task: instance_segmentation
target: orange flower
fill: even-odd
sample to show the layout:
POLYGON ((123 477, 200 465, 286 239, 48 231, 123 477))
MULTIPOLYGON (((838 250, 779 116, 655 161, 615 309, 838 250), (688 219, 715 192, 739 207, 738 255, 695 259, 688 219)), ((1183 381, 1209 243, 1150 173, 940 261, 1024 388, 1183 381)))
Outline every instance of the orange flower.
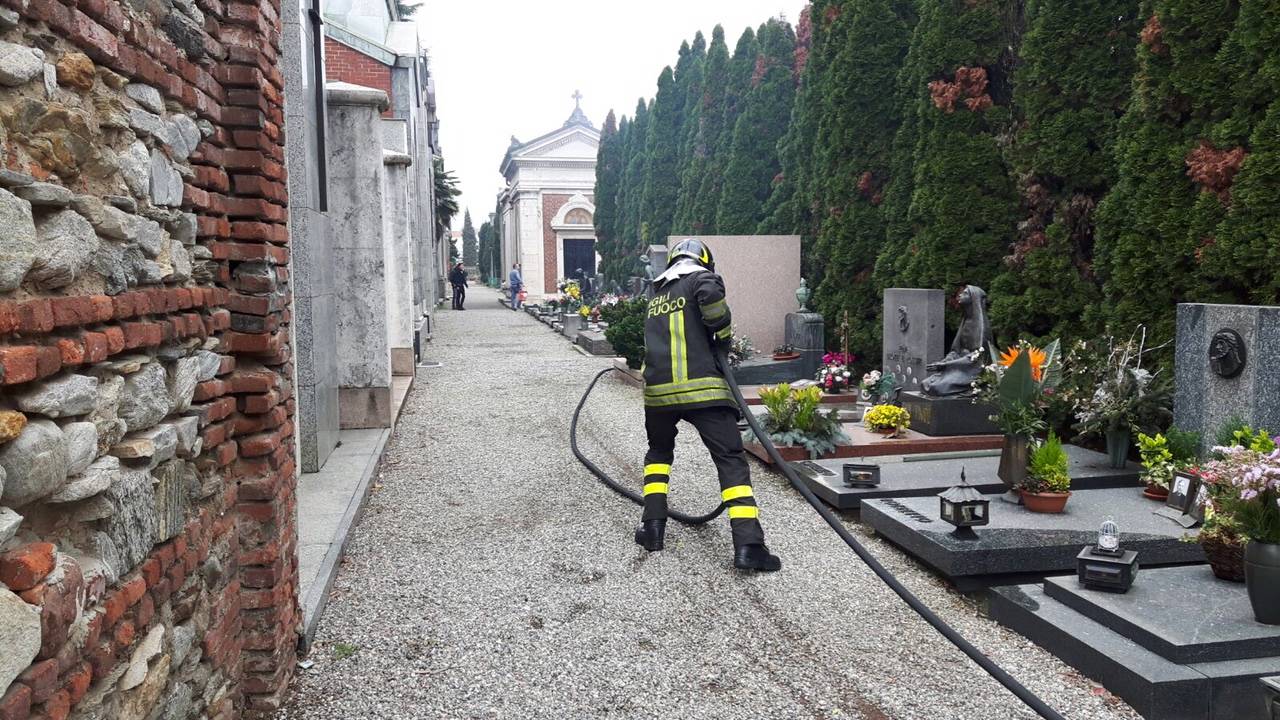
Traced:
MULTIPOLYGON (((1047 359, 1047 355, 1042 349, 1027 345, 1025 349, 1028 354, 1029 360, 1032 370, 1033 379, 1038 382, 1042 380, 1044 368, 1047 359)), ((999 364, 1003 367, 1008 368, 1015 362, 1024 348, 1015 346, 1003 351, 999 358, 999 364)))

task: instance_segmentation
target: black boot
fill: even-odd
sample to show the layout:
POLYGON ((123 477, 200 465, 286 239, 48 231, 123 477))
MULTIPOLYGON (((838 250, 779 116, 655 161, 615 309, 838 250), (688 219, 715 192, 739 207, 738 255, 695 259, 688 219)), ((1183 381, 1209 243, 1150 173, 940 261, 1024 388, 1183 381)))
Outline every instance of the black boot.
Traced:
POLYGON ((781 570, 781 562, 778 557, 770 553, 766 546, 762 544, 741 545, 735 549, 734 565, 737 569, 770 572, 781 570))
POLYGON ((659 551, 664 549, 665 519, 654 519, 652 520, 645 520, 635 529, 635 542, 649 551, 659 551))

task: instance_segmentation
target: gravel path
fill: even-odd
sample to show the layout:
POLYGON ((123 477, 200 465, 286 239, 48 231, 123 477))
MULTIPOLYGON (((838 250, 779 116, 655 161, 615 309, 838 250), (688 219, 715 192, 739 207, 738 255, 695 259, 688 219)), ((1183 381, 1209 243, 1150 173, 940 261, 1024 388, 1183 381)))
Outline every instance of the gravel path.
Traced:
MULTIPOLYGON (((538 322, 498 306, 493 291, 474 289, 466 313, 442 312, 428 355, 445 366, 421 372, 385 458, 381 478, 347 553, 310 657, 315 666, 300 672, 283 718, 842 718, 922 720, 1032 718, 1036 717, 931 629, 875 578, 779 476, 752 465, 769 546, 785 561, 782 573, 751 577, 733 571, 727 520, 699 529, 669 526, 666 551, 648 556, 630 538, 640 509, 604 488, 572 458, 567 441, 568 419, 584 385, 608 361, 582 355, 538 322)), ((977 606, 851 522, 887 566, 967 637, 1071 719, 1134 719, 1137 714, 1025 639, 980 616, 977 606)), ((639 480, 644 444, 640 391, 615 380, 602 381, 583 416, 582 448, 605 469, 639 480)), ((701 512, 718 501, 713 468, 691 429, 682 435, 672 480, 672 506, 701 512)))

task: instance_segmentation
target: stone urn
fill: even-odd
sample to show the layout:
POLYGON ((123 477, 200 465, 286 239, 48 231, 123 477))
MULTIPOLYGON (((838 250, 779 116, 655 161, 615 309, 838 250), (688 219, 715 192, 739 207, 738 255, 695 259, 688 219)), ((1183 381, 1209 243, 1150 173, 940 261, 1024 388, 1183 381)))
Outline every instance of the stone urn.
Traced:
POLYGON ((998 467, 998 476, 1011 492, 1015 492, 1026 482, 1029 460, 1030 438, 1023 435, 1004 435, 1003 444, 998 467))
POLYGON ((1244 550, 1246 587, 1256 620, 1261 623, 1271 625, 1280 625, 1280 544, 1260 542, 1255 540, 1250 540, 1244 550))

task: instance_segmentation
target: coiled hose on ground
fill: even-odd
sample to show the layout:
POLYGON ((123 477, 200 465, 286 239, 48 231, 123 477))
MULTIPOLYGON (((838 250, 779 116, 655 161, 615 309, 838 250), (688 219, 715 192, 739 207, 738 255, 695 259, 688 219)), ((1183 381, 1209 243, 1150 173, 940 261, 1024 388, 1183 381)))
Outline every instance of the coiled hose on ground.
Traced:
MULTIPOLYGON (((753 432, 765 448, 777 468, 781 470, 795 489, 872 571, 914 611, 991 676, 1043 718, 1049 720, 1066 719, 973 645, 929 608, 882 565, 800 479, 788 463, 782 458, 744 399, 726 357, 721 353, 718 359, 735 399, 753 432)), ((571 418, 570 431, 570 446, 575 457, 601 481, 616 492, 643 506, 643 495, 612 479, 582 453, 577 445, 577 428, 580 414, 594 388, 603 376, 619 369, 611 367, 599 372, 587 387, 571 418)), ((724 508, 723 502, 712 511, 702 515, 693 515, 669 510, 669 517, 684 524, 695 525, 707 523, 721 514, 724 508)))

